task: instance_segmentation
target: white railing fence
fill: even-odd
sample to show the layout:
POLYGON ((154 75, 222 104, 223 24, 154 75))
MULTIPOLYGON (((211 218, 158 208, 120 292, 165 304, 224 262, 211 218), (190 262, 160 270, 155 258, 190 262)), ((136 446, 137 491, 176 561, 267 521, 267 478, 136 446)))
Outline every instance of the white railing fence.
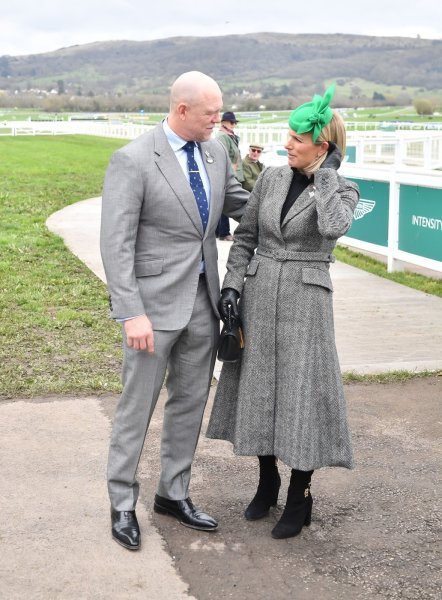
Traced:
MULTIPOLYGON (((348 131, 348 145, 355 148, 355 163, 360 164, 372 163, 414 166, 429 169, 442 169, 442 128, 441 131, 399 131, 391 132, 371 131, 348 131)), ((155 125, 129 124, 87 121, 68 121, 38 122, 25 121, 0 123, 0 135, 16 136, 23 135, 56 135, 77 134, 129 139, 133 139, 151 129, 155 125)), ((241 149, 246 149, 251 142, 260 143, 267 148, 281 146, 287 141, 288 126, 277 126, 269 124, 241 125, 237 130, 241 140, 241 149)))
POLYGON ((361 199, 356 209, 352 227, 340 241, 353 247, 387 257, 388 272, 403 270, 405 262, 442 273, 442 172, 400 168, 365 166, 356 164, 344 163, 339 171, 342 175, 356 181, 360 187, 361 199))
POLYGON ((125 124, 114 124, 106 122, 82 121, 66 121, 38 122, 25 121, 21 122, 10 122, 0 123, 0 135, 17 136, 27 135, 31 136, 40 135, 89 135, 105 137, 133 139, 144 133, 153 127, 153 125, 125 124))
MULTIPOLYGON (((354 162, 361 164, 370 163, 404 165, 429 169, 442 169, 442 130, 421 132, 407 131, 386 132, 374 131, 348 131, 347 136, 347 145, 355 147, 355 155, 354 162)), ((286 141, 289 127, 239 127, 237 131, 240 136, 242 149, 246 149, 250 143, 260 143, 266 147, 282 146, 286 141)))
MULTIPOLYGON (((367 216, 355 218, 351 231, 341 240, 352 246, 386 256, 389 271, 402 269, 404 261, 442 273, 442 185, 442 163, 442 131, 350 131, 348 133, 348 148, 353 147, 352 158, 342 165, 341 170, 344 175, 356 180, 360 185, 363 204, 359 209, 359 213, 367 216), (382 243, 376 243, 381 227, 384 232, 382 243), (377 186, 384 186, 384 192, 371 191, 377 186)), ((80 121, 26 122, 0 123, 0 135, 16 136, 25 135, 55 135, 78 134, 105 137, 133 139, 151 129, 155 125, 117 124, 106 122, 80 121)), ((259 142, 267 148, 281 149, 287 137, 288 127, 271 125, 247 126, 238 127, 243 153, 250 142, 259 142)))

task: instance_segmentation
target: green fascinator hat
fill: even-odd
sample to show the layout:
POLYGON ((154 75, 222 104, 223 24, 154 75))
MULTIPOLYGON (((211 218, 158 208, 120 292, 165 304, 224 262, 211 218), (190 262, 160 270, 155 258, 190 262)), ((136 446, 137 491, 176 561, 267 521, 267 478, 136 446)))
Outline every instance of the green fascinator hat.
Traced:
POLYGON ((289 128, 299 134, 311 132, 313 141, 315 144, 320 134, 322 129, 332 120, 333 112, 329 105, 333 97, 336 83, 326 90, 323 97, 319 95, 315 95, 311 101, 303 104, 292 111, 289 118, 289 128))

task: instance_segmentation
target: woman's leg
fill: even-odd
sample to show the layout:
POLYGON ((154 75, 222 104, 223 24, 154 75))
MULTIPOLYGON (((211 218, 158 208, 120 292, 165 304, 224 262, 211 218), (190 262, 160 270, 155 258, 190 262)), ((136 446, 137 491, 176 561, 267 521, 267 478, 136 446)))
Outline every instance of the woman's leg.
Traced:
POLYGON ((276 457, 272 455, 267 456, 258 456, 259 462, 259 482, 257 491, 253 499, 245 511, 245 518, 248 520, 256 520, 262 518, 267 515, 271 506, 275 506, 277 501, 281 481, 276 463, 276 457))
POLYGON ((301 471, 292 469, 290 482, 288 492, 286 506, 280 519, 272 531, 272 537, 279 539, 297 536, 301 531, 303 526, 309 526, 311 521, 311 516, 313 500, 310 491, 310 482, 313 471, 301 471))

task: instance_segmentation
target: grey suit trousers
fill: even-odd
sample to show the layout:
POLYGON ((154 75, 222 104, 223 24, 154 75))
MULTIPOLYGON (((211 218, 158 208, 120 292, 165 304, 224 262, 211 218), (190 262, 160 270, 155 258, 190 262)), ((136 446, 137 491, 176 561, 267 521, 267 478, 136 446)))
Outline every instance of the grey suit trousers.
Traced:
POLYGON ((112 507, 119 511, 134 510, 140 489, 136 474, 148 427, 167 371, 168 375, 166 384, 168 396, 164 411, 161 447, 161 473, 158 488, 158 495, 174 500, 187 499, 192 462, 200 431, 201 424, 211 382, 219 333, 219 323, 215 316, 208 296, 205 279, 201 276, 192 315, 189 322, 183 329, 171 331, 154 330, 155 352, 151 355, 144 351, 138 351, 128 348, 124 339, 123 391, 117 407, 114 419, 108 459, 108 489, 112 507))

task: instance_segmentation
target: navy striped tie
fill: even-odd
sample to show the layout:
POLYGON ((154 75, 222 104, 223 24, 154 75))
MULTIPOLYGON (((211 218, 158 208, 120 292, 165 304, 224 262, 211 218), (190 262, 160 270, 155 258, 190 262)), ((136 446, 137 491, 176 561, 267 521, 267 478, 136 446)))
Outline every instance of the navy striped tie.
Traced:
POLYGON ((206 194, 197 164, 194 157, 195 142, 189 140, 182 148, 186 151, 190 185, 195 197, 200 215, 204 232, 207 226, 209 210, 207 198, 206 194))

